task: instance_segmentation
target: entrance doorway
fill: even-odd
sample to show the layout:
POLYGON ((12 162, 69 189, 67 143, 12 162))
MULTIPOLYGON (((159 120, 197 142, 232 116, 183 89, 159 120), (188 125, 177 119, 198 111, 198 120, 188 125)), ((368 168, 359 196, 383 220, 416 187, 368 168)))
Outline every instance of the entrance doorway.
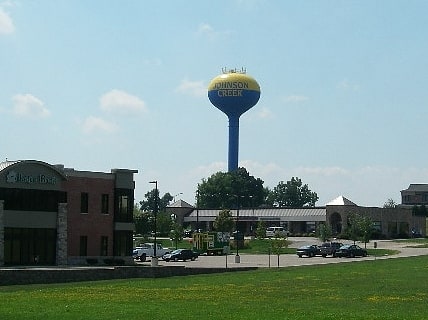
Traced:
POLYGON ((17 228, 5 228, 5 242, 4 251, 5 265, 54 265, 56 258, 56 229, 17 228))

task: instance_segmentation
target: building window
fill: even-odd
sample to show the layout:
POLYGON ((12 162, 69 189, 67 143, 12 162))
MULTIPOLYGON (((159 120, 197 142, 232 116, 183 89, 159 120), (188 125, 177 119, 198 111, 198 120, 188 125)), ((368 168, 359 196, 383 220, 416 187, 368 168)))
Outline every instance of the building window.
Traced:
POLYGON ((101 213, 104 214, 108 214, 109 212, 109 195, 107 194, 102 194, 101 201, 101 213))
POLYGON ((88 193, 84 192, 82 192, 81 195, 81 213, 88 213, 88 197, 89 199, 88 193))
POLYGON ((124 195, 121 195, 119 199, 120 204, 119 205, 120 215, 126 215, 128 212, 128 196, 124 195))
POLYGON ((382 231, 382 228, 381 221, 374 221, 373 224, 373 229, 377 231, 382 231))
POLYGON ((116 189, 114 199, 114 220, 117 222, 133 222, 133 200, 134 202, 133 194, 133 190, 123 189, 116 189))
POLYGON ((101 239, 101 246, 100 255, 103 256, 107 256, 108 254, 108 237, 106 236, 102 236, 101 239))
POLYGON ((79 252, 80 256, 87 256, 87 236, 80 236, 80 250, 79 252))

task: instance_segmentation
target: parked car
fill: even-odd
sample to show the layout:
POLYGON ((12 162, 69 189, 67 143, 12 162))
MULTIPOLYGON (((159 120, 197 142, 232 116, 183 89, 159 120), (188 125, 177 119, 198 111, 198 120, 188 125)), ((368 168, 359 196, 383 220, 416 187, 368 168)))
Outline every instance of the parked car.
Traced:
POLYGON ((336 251, 340 249, 339 248, 343 246, 343 244, 339 242, 325 242, 320 246, 320 250, 321 256, 325 257, 328 255, 332 255, 334 258, 336 255, 336 251))
POLYGON ((163 256, 163 260, 168 261, 166 262, 172 261, 184 260, 183 261, 189 260, 193 261, 198 258, 198 253, 195 252, 189 249, 177 249, 170 253, 166 254, 163 256))
POLYGON ((319 247, 316 245, 307 245, 301 247, 296 250, 296 253, 299 257, 300 258, 305 255, 309 257, 314 257, 315 255, 319 255, 320 253, 319 247))
POLYGON ((335 254, 338 257, 354 257, 359 256, 366 257, 367 255, 367 250, 358 246, 359 245, 344 245, 337 250, 335 254))

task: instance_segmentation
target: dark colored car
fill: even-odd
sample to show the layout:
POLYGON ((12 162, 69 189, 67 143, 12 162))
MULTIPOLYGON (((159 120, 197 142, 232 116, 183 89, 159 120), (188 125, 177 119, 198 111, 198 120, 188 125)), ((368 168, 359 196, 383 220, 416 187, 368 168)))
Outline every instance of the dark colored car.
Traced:
POLYGON ((367 255, 367 250, 358 246, 359 245, 344 245, 337 250, 335 254, 338 257, 354 257, 359 256, 366 257, 367 255))
POLYGON ((195 252, 189 249, 179 249, 175 250, 170 253, 166 254, 163 256, 163 260, 168 261, 166 262, 172 261, 184 260, 183 261, 189 260, 193 261, 198 258, 198 253, 195 252))
POLYGON ((339 242, 324 242, 320 247, 320 252, 321 256, 326 257, 328 256, 326 255, 332 255, 334 258, 336 255, 336 251, 340 249, 339 248, 343 246, 343 244, 339 242))
POLYGON ((296 252, 296 253, 299 257, 300 258, 305 255, 306 256, 310 257, 314 257, 315 255, 319 255, 320 253, 319 247, 316 245, 306 245, 308 246, 303 246, 297 249, 296 252))

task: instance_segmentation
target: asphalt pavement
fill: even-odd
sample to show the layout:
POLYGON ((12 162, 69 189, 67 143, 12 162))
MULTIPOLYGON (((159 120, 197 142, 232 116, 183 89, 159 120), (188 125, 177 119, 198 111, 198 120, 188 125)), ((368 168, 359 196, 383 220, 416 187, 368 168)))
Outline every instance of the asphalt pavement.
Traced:
MULTIPOLYGON (((158 266, 166 265, 170 266, 174 265, 179 266, 203 268, 229 268, 250 267, 271 268, 296 266, 320 264, 341 263, 358 261, 384 259, 424 255, 428 255, 428 248, 409 248, 410 244, 406 243, 388 240, 377 240, 377 249, 384 249, 399 250, 398 254, 386 256, 372 255, 366 257, 348 258, 334 258, 330 256, 325 258, 318 256, 310 258, 306 257, 299 258, 296 254, 284 254, 279 256, 275 255, 261 254, 241 254, 237 257, 235 252, 229 255, 219 256, 199 256, 197 260, 193 261, 166 262, 159 259, 158 266)), ((292 241, 291 248, 297 248, 304 245, 311 244, 322 244, 317 238, 297 237, 290 237, 289 240, 292 241)), ((374 241, 367 244, 367 248, 374 249, 374 241)), ((339 240, 343 243, 354 243, 347 240, 339 240)), ((150 259, 142 264, 151 264, 150 259)), ((356 243, 362 247, 365 246, 361 243, 356 243)))

